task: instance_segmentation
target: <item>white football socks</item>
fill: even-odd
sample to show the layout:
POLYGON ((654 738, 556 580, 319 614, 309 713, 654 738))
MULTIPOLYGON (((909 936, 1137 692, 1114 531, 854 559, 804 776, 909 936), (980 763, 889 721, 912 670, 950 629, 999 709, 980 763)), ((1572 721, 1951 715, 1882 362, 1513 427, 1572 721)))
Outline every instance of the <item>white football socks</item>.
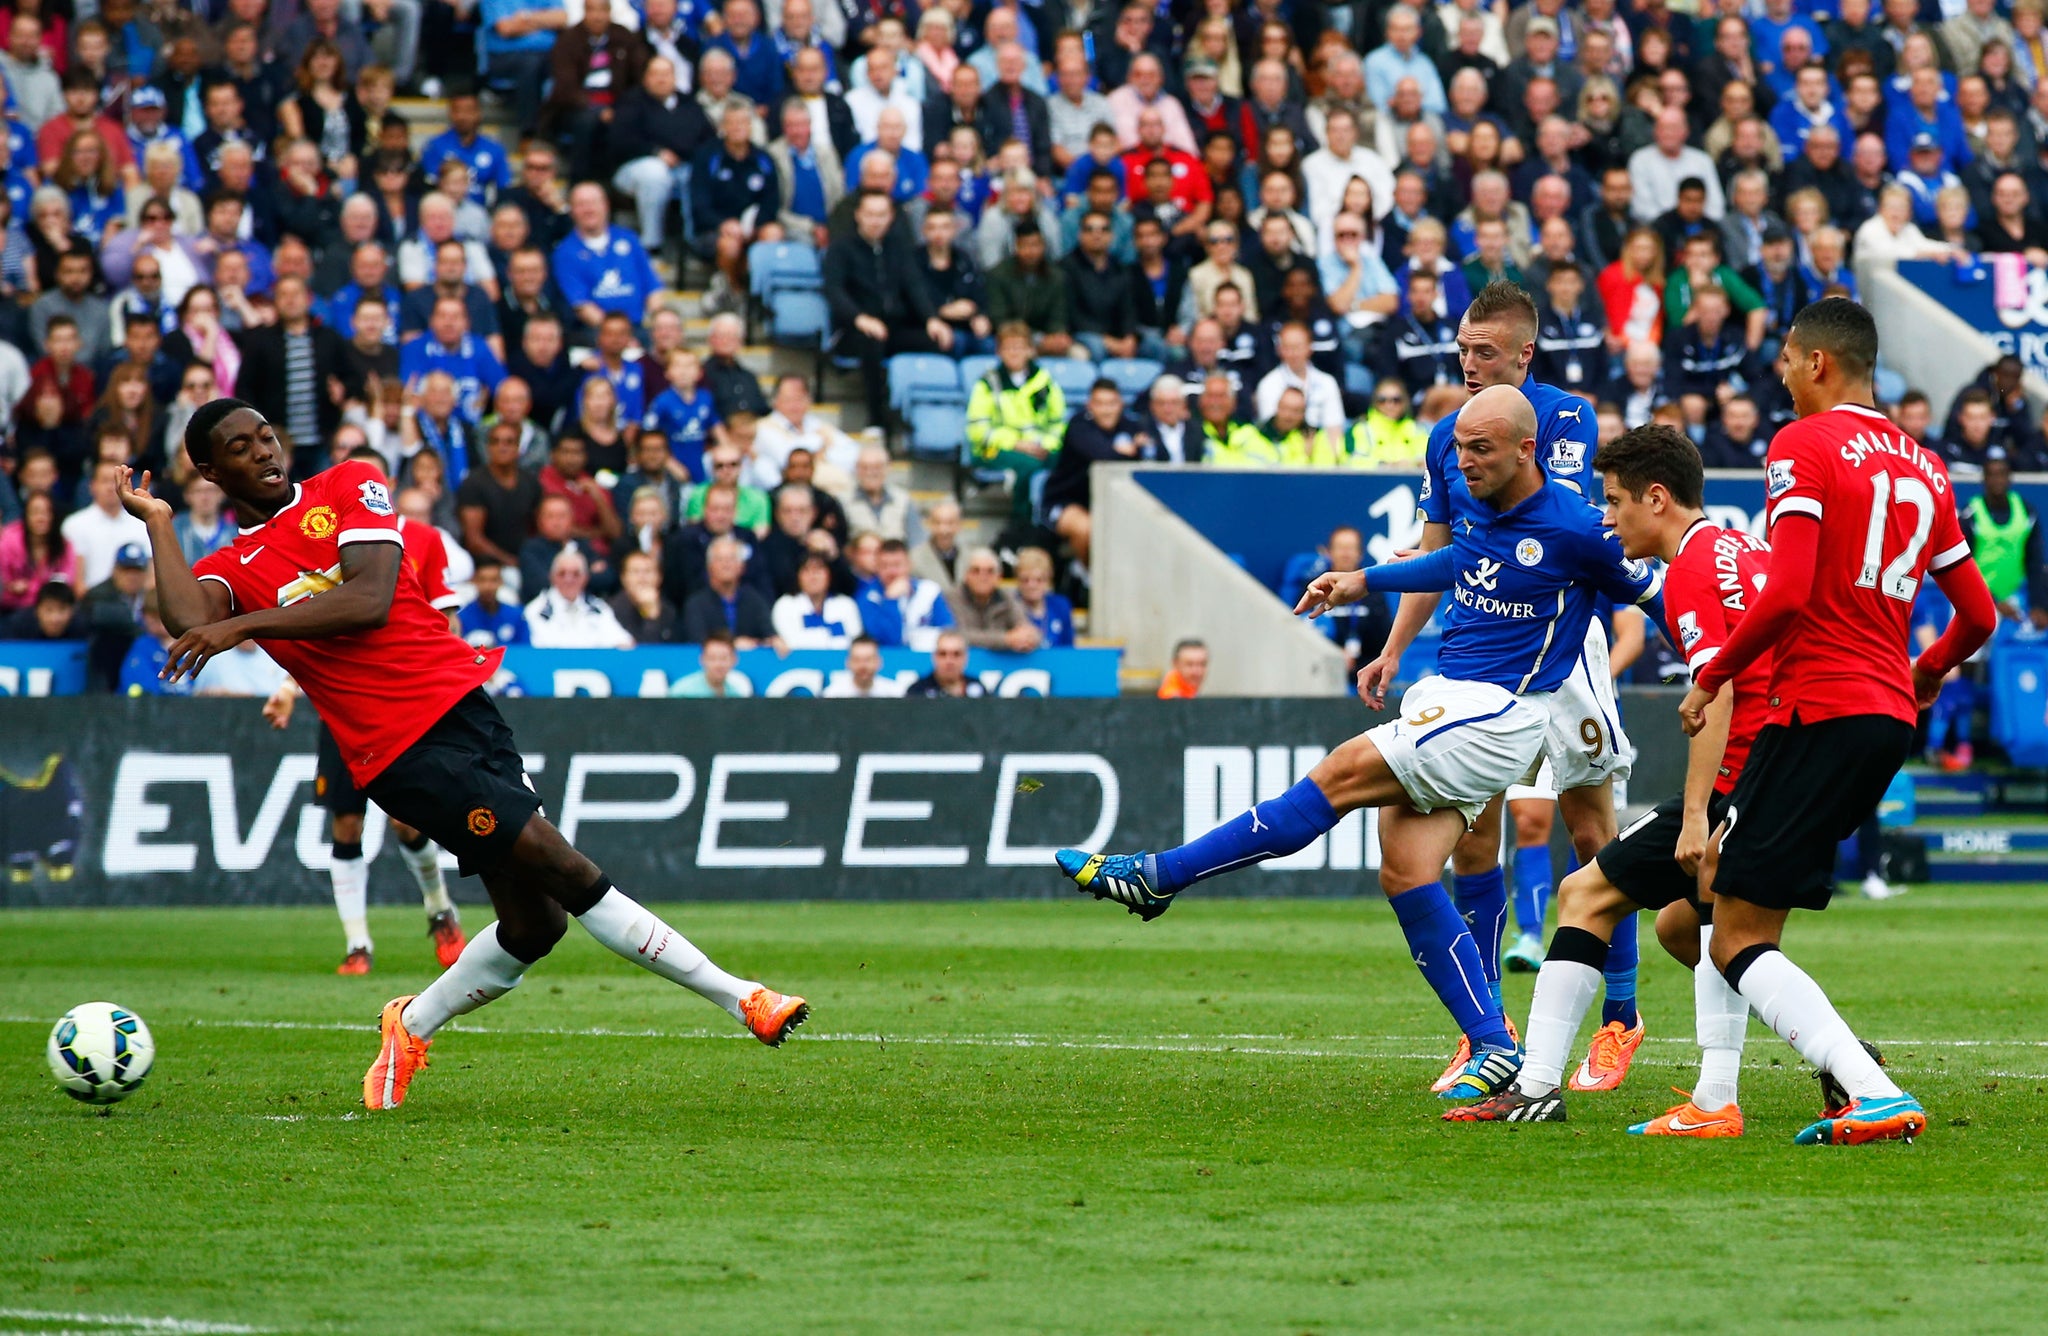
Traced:
POLYGON ((1694 972, 1697 1041, 1702 1051, 1699 1079, 1692 1094, 1693 1105, 1705 1113, 1715 1111, 1737 1102, 1739 1072, 1749 1013, 1747 1000, 1728 985, 1711 959, 1710 946, 1713 929, 1711 923, 1700 928, 1700 958, 1694 972))
POLYGON ((1759 1017, 1817 1069, 1830 1072, 1853 1098, 1893 1098, 1903 1093, 1869 1056, 1816 983, 1778 949, 1758 955, 1741 975, 1740 993, 1753 1006, 1759 1017))
POLYGON ((429 840, 416 850, 408 848, 401 842, 399 846, 401 855, 412 874, 421 892, 425 911, 430 917, 446 912, 454 907, 446 889, 440 862, 440 848, 429 840))
POLYGON ((614 888, 577 920, 594 938, 616 954, 694 992, 727 1010, 736 1019, 745 1022, 740 1003, 762 985, 734 977, 710 962, 704 953, 646 908, 614 888))
POLYGON ((372 942, 367 925, 367 893, 368 877, 366 860, 360 856, 349 860, 333 859, 330 863, 330 876, 335 906, 345 931, 348 951, 372 950, 372 942))
POLYGON ((455 963, 441 974, 406 1006, 402 1019, 407 1031, 419 1038, 429 1038, 451 1018, 472 1012, 509 991, 520 983, 527 965, 498 945, 498 925, 494 922, 472 937, 455 963))
POLYGON ((1537 979, 1524 1034, 1525 1061, 1513 1087, 1525 1096, 1538 1097, 1554 1093, 1560 1085, 1581 1023, 1604 983, 1601 971, 1581 962, 1553 958, 1544 960, 1537 979))

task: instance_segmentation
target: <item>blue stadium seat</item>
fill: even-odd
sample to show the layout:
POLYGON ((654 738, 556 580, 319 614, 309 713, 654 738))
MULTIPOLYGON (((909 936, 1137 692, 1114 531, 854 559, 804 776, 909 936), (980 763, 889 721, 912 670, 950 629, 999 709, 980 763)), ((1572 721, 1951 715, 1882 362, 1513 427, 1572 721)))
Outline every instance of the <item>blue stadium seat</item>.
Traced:
POLYGON ((960 359, 959 365, 960 383, 971 394, 972 386, 997 364, 997 358, 991 355, 975 355, 960 359))
POLYGON ((1097 376, 1097 367, 1091 362, 1060 357, 1044 359, 1041 364, 1060 387, 1071 410, 1078 410, 1097 376))
POLYGON ((907 448, 910 455, 916 458, 945 462, 954 461, 958 456, 966 435, 966 417, 964 407, 957 403, 920 402, 912 404, 905 413, 909 428, 907 448))
POLYGON ((750 294, 765 304, 781 291, 816 292, 822 290, 822 272, 818 253, 814 248, 801 242, 756 242, 747 252, 750 294))
POLYGON ((1879 404, 1896 404, 1908 391, 1908 384, 1903 376, 1880 362, 1873 371, 1873 387, 1879 404))
POLYGON ((807 346, 814 343, 821 348, 828 342, 829 322, 829 308, 822 294, 814 291, 783 290, 774 294, 767 301, 769 341, 785 345, 803 344, 807 346))
POLYGON ((910 410, 922 404, 964 405, 965 395, 961 388, 957 364, 943 355, 931 353, 901 353, 890 358, 887 367, 890 405, 908 418, 910 410))
POLYGON ((1149 394, 1150 386, 1163 375, 1165 368, 1159 361, 1146 358, 1114 358, 1103 361, 1097 368, 1099 375, 1115 382, 1129 404, 1135 405, 1149 394))
POLYGON ((1044 496, 1051 473, 1051 469, 1042 469, 1033 474, 1028 485, 1033 523, 1043 528, 1051 528, 1045 511, 1044 496))
POLYGON ((1343 389, 1346 394, 1362 398, 1370 398, 1376 381, 1369 367, 1356 363, 1346 363, 1344 370, 1344 380, 1343 389))

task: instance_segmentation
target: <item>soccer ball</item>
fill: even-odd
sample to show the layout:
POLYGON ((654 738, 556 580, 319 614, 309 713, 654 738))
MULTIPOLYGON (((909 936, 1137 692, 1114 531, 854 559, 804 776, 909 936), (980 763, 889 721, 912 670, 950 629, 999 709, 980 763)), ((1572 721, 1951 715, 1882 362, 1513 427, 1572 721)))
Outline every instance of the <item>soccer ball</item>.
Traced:
POLYGON ((108 1002, 88 1002, 69 1010, 54 1026, 46 1048, 50 1070, 61 1088, 74 1099, 96 1105, 111 1105, 127 1097, 142 1085, 152 1066, 155 1049, 148 1027, 136 1013, 108 1002))

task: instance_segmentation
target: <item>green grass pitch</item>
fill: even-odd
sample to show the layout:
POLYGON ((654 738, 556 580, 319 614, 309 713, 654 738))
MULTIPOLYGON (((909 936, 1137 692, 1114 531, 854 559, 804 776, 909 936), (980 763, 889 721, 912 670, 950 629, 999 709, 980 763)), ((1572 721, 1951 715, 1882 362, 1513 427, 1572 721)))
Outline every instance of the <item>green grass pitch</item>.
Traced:
MULTIPOLYGON (((126 1330, 110 1317, 179 1319, 169 1330, 424 1332, 1087 1332, 1600 1331, 2036 1331, 2048 1304, 2047 887, 1954 887, 1797 918, 1790 944, 1930 1110, 1931 1130, 1913 1147, 1795 1148, 1788 1139, 1817 1110, 1816 1086, 1791 1051, 1753 1023, 1744 1074, 1749 1136, 1738 1142, 1643 1142, 1622 1129, 1671 1105, 1693 1070, 1690 978, 1645 940, 1642 1000, 1653 1038, 1621 1092, 1573 1097, 1567 1126, 1446 1126, 1425 1087, 1447 1056, 1446 1026, 1381 903, 1190 901, 1151 926, 1092 901, 934 905, 669 906, 671 920, 723 963, 813 999, 813 1023, 778 1053, 739 1037, 720 1012, 608 955, 575 930, 513 995, 442 1035, 405 1108, 371 1118, 358 1105, 378 1004, 425 983, 433 964, 418 912, 378 910, 379 973, 336 979, 340 934, 327 910, 22 912, 4 918, 0 971, 0 1331, 126 1330), (43 1070, 47 1027, 68 1005, 98 997, 139 1009, 159 1042, 154 1075, 105 1118, 60 1096, 43 1070)), ((1526 1009, 1529 980, 1510 976, 1510 1013, 1526 1009)))

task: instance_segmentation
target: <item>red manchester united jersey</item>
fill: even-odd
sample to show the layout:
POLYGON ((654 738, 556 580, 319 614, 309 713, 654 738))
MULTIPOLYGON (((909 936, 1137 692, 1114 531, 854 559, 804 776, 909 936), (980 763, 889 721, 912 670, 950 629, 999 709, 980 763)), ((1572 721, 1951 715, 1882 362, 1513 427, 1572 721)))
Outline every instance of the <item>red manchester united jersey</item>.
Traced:
POLYGON ((1969 559, 1945 465, 1875 410, 1847 405, 1793 422, 1774 436, 1767 459, 1766 494, 1771 526, 1791 515, 1811 516, 1821 523, 1810 603, 1775 651, 1769 722, 1818 721, 1853 715, 1886 715, 1910 723, 1917 718, 1908 649, 1908 626, 1913 600, 1928 570, 1942 570, 1969 559))
MULTIPOLYGON (((433 609, 410 560, 404 560, 386 625, 357 634, 321 639, 264 639, 257 642, 296 680, 334 735, 356 783, 365 785, 434 724, 458 699, 490 678, 502 657, 502 649, 480 652, 449 632, 446 615, 433 609)), ((372 466, 358 462, 337 465, 295 488, 291 501, 265 524, 241 530, 233 544, 202 559, 193 569, 200 579, 218 581, 229 589, 237 613, 284 606, 334 590, 342 581, 340 548, 365 541, 404 544, 386 484, 372 466)))
MULTIPOLYGON (((1695 678, 1719 652, 1761 592, 1768 569, 1769 548, 1763 541, 1743 532, 1721 528, 1702 518, 1687 530, 1667 571, 1663 598, 1670 629, 1678 638, 1688 669, 1695 678)), ((1715 788, 1728 793, 1739 776, 1756 735, 1768 718, 1773 656, 1767 651, 1744 668, 1731 684, 1735 692, 1729 733, 1715 788)))
POLYGON ((405 555, 405 563, 419 581, 423 593, 434 608, 445 611, 459 606, 460 600, 447 583, 447 552, 438 530, 431 525, 412 522, 401 516, 398 520, 400 537, 405 555))

